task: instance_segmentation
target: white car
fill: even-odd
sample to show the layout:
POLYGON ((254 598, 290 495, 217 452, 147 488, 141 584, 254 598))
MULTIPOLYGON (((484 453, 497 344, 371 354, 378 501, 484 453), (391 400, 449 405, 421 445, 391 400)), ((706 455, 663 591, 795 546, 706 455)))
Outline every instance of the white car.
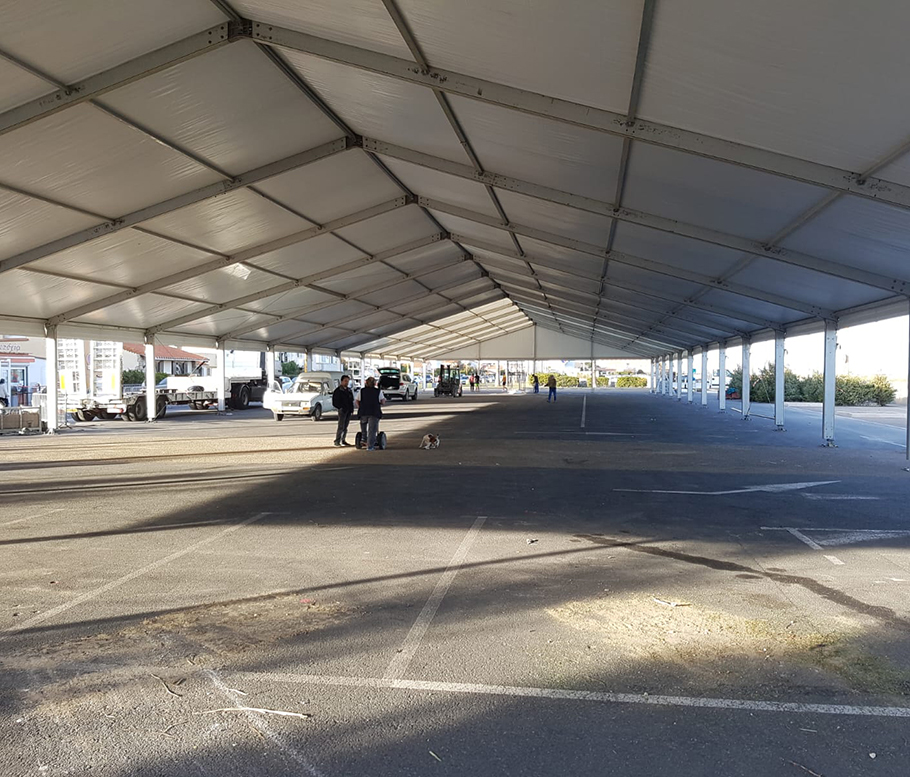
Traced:
POLYGON ((281 421, 287 416, 310 416, 317 422, 332 415, 337 415, 337 411, 332 404, 332 394, 339 383, 342 372, 308 372, 299 374, 287 390, 283 391, 279 382, 275 381, 263 397, 263 406, 272 411, 275 421, 281 421))
POLYGON ((400 369, 383 367, 378 369, 379 375, 378 386, 387 398, 397 397, 405 401, 417 399, 418 389, 418 383, 412 379, 409 375, 401 373, 400 369))

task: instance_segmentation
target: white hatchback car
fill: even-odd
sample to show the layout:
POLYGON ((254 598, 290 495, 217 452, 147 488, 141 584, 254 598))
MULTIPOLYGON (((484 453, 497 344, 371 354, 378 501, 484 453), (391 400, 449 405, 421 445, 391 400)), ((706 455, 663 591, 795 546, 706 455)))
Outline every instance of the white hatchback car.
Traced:
POLYGON ((308 372, 299 374, 286 391, 282 391, 280 385, 277 381, 266 391, 263 400, 263 407, 271 410, 276 421, 281 421, 287 416, 310 416, 316 421, 337 414, 337 410, 332 406, 332 394, 339 383, 342 372, 308 372))

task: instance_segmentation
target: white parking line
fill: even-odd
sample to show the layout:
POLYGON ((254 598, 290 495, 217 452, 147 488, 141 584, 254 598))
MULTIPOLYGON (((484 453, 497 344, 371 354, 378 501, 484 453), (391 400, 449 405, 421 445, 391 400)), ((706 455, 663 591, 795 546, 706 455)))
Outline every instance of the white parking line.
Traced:
POLYGON ((55 508, 32 515, 10 521, 4 523, 0 523, 0 527, 10 526, 16 524, 30 520, 41 518, 64 510, 66 508, 55 508))
POLYGON ((269 512, 261 512, 243 521, 233 524, 224 530, 140 568, 76 597, 69 601, 41 613, 32 618, 14 626, 9 627, 0 632, 0 641, 7 635, 23 631, 52 618, 70 609, 93 599, 130 581, 142 576, 225 536, 270 514, 269 512))
POLYGON ((400 678, 406 671, 442 601, 468 553, 487 517, 479 515, 459 546, 411 628, 398 653, 388 665, 385 675, 386 679, 400 678))
MULTIPOLYGON (((324 774, 280 734, 274 731, 267 723, 262 715, 248 710, 240 710, 241 714, 259 731, 272 742, 291 759, 305 770, 312 777, 324 777, 324 774)), ((236 704, 239 700, 237 691, 228 687, 213 670, 205 670, 205 674, 209 677, 217 689, 226 697, 236 704)))
POLYGON ((613 704, 629 704, 787 713, 910 718, 910 707, 867 706, 711 698, 604 692, 547 688, 426 681, 395 678, 375 678, 248 672, 230 672, 232 677, 296 684, 396 689, 431 692, 566 700, 613 704))
POLYGON ((797 529, 787 529, 788 532, 814 550, 822 550, 822 547, 810 538, 797 529))

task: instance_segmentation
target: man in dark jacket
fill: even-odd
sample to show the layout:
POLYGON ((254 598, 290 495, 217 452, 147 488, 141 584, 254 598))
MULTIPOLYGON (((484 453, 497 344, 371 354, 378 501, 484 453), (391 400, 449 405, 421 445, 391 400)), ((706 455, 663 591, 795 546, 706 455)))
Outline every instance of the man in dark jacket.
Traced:
POLYGON ((342 375, 338 386, 334 391, 332 397, 332 403, 338 412, 338 424, 334 443, 335 447, 351 446, 345 439, 354 409, 354 396, 349 386, 350 376, 342 375))
POLYGON ((375 386, 375 379, 371 377, 366 380, 364 387, 358 392, 356 403, 359 413, 363 443, 367 445, 367 449, 371 451, 376 449, 376 440, 378 435, 379 421, 382 416, 382 406, 386 400, 381 390, 375 386))

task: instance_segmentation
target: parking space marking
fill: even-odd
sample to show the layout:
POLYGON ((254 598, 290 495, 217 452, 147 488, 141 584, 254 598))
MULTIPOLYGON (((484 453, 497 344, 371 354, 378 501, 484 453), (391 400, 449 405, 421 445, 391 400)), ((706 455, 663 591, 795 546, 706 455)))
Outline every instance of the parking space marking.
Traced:
POLYGON ((910 707, 870 706, 830 704, 656 695, 645 693, 620 693, 549 688, 427 681, 385 677, 377 678, 256 672, 229 672, 232 676, 283 683, 370 688, 380 688, 460 694, 552 699, 613 704, 627 704, 783 713, 910 718, 910 707))
POLYGON ((0 632, 0 640, 4 639, 6 635, 21 632, 50 619, 79 605, 92 600, 133 580, 140 577, 198 549, 214 542, 221 538, 272 513, 260 512, 219 532, 142 567, 83 594, 78 596, 71 600, 41 613, 19 624, 7 628, 0 632))
POLYGON ((32 515, 10 521, 4 523, 0 523, 0 527, 10 526, 16 524, 30 520, 46 517, 47 516, 58 512, 62 512, 65 508, 55 508, 32 515))
POLYGON ((396 679, 401 677, 407 669, 440 605, 481 529, 486 520, 486 516, 478 516, 459 546, 411 628, 398 653, 389 664, 385 673, 385 679, 396 679))
MULTIPOLYGON (((298 749, 286 741, 286 738, 271 728, 262 715, 245 709, 239 709, 240 713, 245 717, 252 726, 272 742, 292 760, 306 771, 312 777, 324 777, 324 773, 317 768, 312 762, 300 753, 298 749)), ((236 690, 229 688, 213 670, 205 670, 205 673, 221 693, 239 707, 244 706, 238 703, 238 694, 236 690)))
POLYGON ((823 550, 820 545, 797 529, 793 528, 786 530, 792 535, 811 548, 815 550, 823 550))

